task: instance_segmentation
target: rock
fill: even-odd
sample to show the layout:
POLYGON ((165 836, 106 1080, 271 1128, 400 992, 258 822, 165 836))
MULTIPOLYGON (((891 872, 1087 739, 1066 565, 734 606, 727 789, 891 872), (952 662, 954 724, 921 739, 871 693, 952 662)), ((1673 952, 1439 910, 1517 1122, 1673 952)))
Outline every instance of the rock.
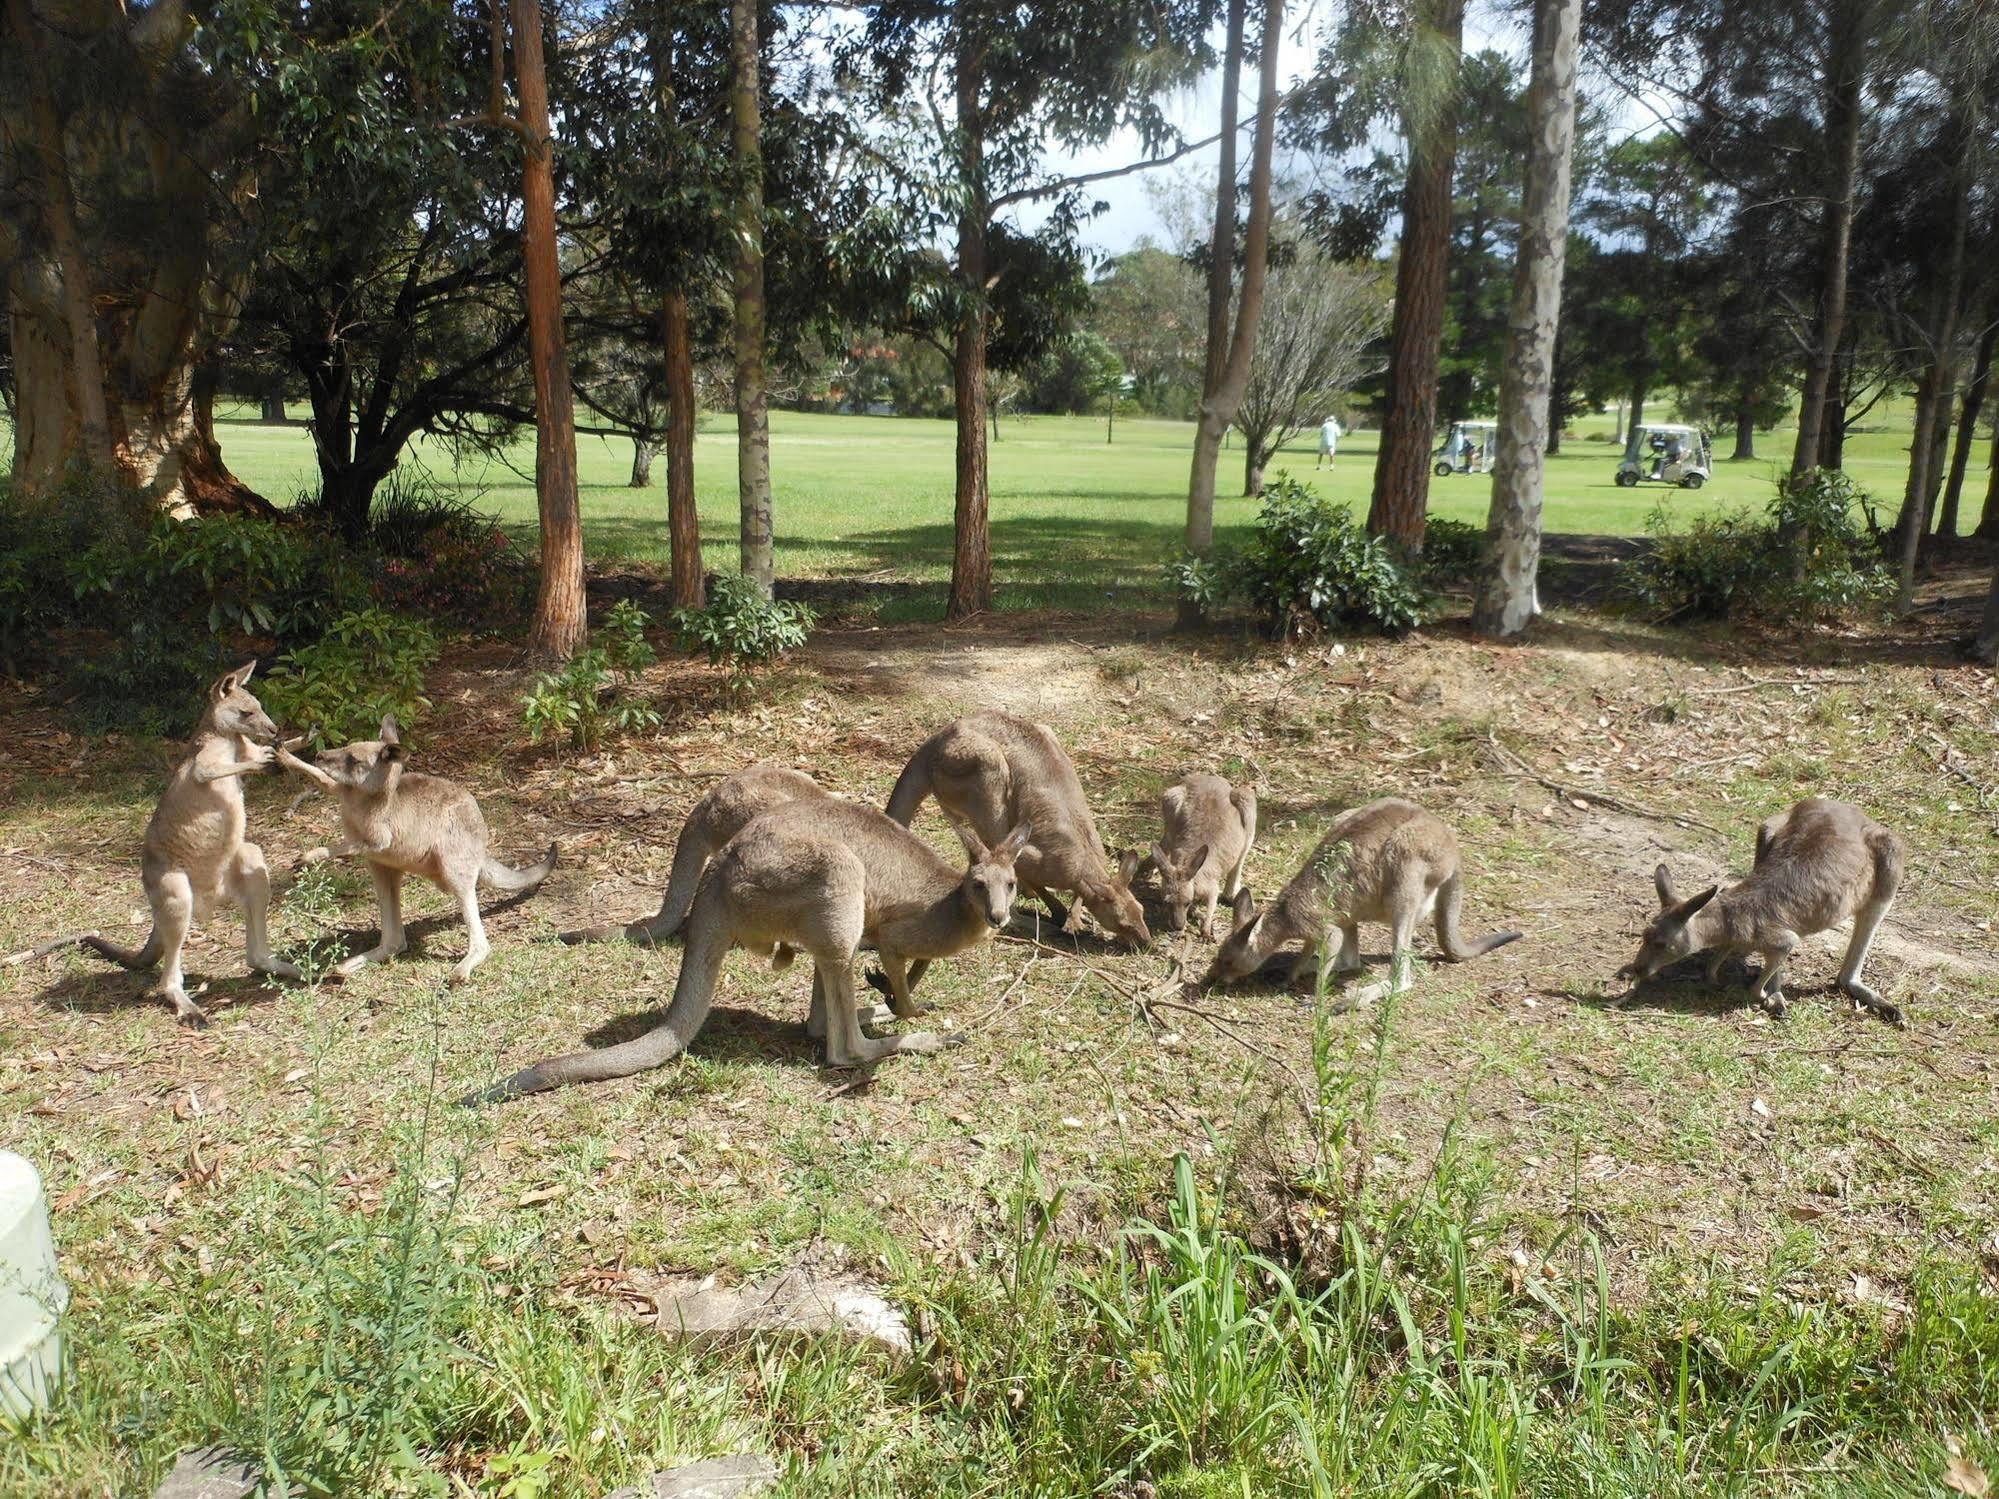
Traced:
POLYGON ((775 1483, 779 1474, 775 1464, 764 1455, 746 1453, 706 1460, 654 1474, 645 1484, 616 1491, 609 1499, 726 1499, 763 1492, 775 1483))
POLYGON ((210 1447, 184 1453, 154 1493, 153 1499, 248 1499, 260 1489, 260 1479, 257 1471, 220 1448, 210 1447))
POLYGON ((668 1335, 703 1340, 722 1340, 742 1336, 814 1336, 832 1334, 868 1341, 899 1357, 910 1353, 913 1345, 908 1321, 877 1287, 855 1277, 819 1271, 801 1263, 762 1283, 733 1288, 717 1287, 710 1278, 678 1293, 667 1287, 659 1295, 658 1329, 668 1335))

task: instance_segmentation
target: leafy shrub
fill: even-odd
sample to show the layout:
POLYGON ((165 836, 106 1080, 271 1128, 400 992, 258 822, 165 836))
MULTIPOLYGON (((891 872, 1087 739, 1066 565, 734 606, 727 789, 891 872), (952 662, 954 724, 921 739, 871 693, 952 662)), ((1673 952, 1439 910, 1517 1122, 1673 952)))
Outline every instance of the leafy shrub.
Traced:
POLYGON ((1383 539, 1367 535, 1347 511, 1287 474, 1266 488, 1255 532, 1239 554, 1209 560, 1183 559, 1169 569, 1184 597, 1196 597, 1208 611, 1230 597, 1246 599, 1272 634, 1289 636, 1322 628, 1359 627, 1395 635, 1418 626, 1427 616, 1431 603, 1426 589, 1383 539))
POLYGON ((532 568, 507 536, 466 498, 421 476, 410 478, 397 469, 378 490, 370 516, 369 541, 381 557, 379 593, 393 609, 439 615, 465 624, 486 625, 517 618, 525 609, 532 587, 532 568))
POLYGON ((1655 541, 1649 553, 1625 565, 1624 583, 1653 613, 1666 620, 1723 619, 1750 616, 1815 623, 1882 606, 1893 593, 1893 578, 1883 559, 1881 537, 1869 497, 1847 474, 1820 469, 1778 481, 1777 493, 1761 518, 1742 512, 1698 518, 1679 531, 1665 507, 1655 509, 1646 524, 1655 541))
POLYGON ((293 650, 264 680, 260 696, 273 717, 292 729, 310 728, 315 748, 372 737, 384 716, 392 713, 406 726, 430 705, 423 695, 424 672, 437 656, 437 642, 428 624, 372 607, 339 617, 318 642, 293 650))
POLYGON ((736 686, 745 683, 756 666, 765 665, 806 643, 816 618, 810 607, 800 602, 763 600, 748 579, 738 575, 721 575, 711 586, 705 608, 678 610, 672 619, 682 648, 701 651, 710 661, 726 665, 736 686))
POLYGON ((628 599, 615 606, 589 646, 558 671, 539 675, 523 698, 523 721, 534 743, 549 735, 564 736, 575 750, 596 750, 610 735, 656 730, 663 720, 653 707, 629 695, 637 675, 656 658, 643 634, 649 618, 628 599))
POLYGON ((1427 523, 1422 560, 1423 576, 1432 583, 1466 582, 1474 579, 1485 559, 1487 537, 1485 528, 1443 518, 1430 518, 1427 523))

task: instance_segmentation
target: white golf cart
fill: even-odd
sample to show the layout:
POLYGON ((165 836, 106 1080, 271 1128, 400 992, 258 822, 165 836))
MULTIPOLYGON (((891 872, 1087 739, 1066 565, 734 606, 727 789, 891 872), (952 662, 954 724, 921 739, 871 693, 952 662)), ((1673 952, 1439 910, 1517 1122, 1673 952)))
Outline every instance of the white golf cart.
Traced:
POLYGON ((1436 451, 1433 473, 1440 477, 1462 474, 1490 472, 1498 423, 1490 421, 1469 420, 1453 422, 1443 443, 1436 451))
POLYGON ((1634 487, 1643 482, 1657 482, 1697 490, 1711 477, 1712 455, 1707 433, 1698 428, 1681 424, 1647 423, 1634 425, 1628 437, 1625 454, 1614 479, 1618 487, 1634 487))

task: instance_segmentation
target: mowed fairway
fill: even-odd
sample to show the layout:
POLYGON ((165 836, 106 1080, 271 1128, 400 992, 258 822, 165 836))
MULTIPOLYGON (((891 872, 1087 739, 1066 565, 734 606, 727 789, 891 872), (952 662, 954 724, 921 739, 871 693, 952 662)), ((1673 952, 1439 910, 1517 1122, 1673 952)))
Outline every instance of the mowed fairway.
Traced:
MULTIPOLYGON (((992 541, 999 607, 1097 608, 1135 592, 1156 601, 1161 564, 1179 543, 1192 439, 1190 424, 1122 419, 1109 445, 1101 418, 1005 417, 991 452, 992 541)), ((779 412, 771 415, 779 572, 788 577, 925 585, 880 602, 881 619, 934 614, 950 565, 954 432, 949 421, 779 412)), ((1792 440, 1787 429, 1759 435, 1759 460, 1717 463, 1714 480, 1698 494, 1650 484, 1623 491, 1612 482, 1619 452, 1607 441, 1613 421, 1607 416, 1587 420, 1548 468, 1546 526, 1552 532, 1638 534, 1661 503, 1680 516, 1765 503, 1792 440)), ((597 559, 657 562, 665 559, 664 463, 656 463, 651 488, 629 488, 630 445, 588 436, 579 440, 587 548, 597 559)), ((461 461, 440 444, 420 443, 408 459, 492 510, 519 538, 531 541, 535 520, 531 434, 500 460, 473 455, 461 461)), ((235 471, 264 493, 285 501, 317 485, 307 431, 228 421, 221 429, 225 452, 235 471)), ((734 418, 710 414, 697 440, 696 473, 708 567, 734 568, 736 530, 734 418)), ((1314 474, 1315 442, 1309 433, 1285 448, 1269 473, 1294 472, 1364 511, 1378 434, 1364 430, 1346 438, 1334 472, 1314 474)), ((1898 499, 1906 460, 1906 413, 1899 408, 1882 426, 1849 438, 1848 468, 1888 511, 1898 499)), ((1476 475, 1433 479, 1432 515, 1482 524, 1490 480, 1476 475)), ((1240 496, 1241 451, 1236 445, 1223 454, 1218 527, 1224 543, 1247 530, 1257 502, 1240 496)), ((1982 468, 1968 480, 1967 525, 1975 523, 1982 468)))

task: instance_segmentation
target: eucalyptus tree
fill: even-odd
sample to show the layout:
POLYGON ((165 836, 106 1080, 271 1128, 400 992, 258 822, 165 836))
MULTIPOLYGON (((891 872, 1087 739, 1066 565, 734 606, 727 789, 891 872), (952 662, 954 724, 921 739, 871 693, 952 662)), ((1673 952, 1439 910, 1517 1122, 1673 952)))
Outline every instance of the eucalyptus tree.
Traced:
MULTIPOLYGON (((1047 270, 1062 262, 1074 267, 1070 288, 1082 289, 1076 230, 1091 208, 1087 186, 1118 171, 1061 175, 1046 169, 1046 148, 1051 141, 1074 147, 1102 144, 1126 128, 1136 132, 1148 163, 1169 159, 1183 148, 1163 109, 1162 95, 1205 63, 1210 0, 1101 0, 1081 6, 1061 0, 882 0, 843 50, 843 71, 875 104, 881 120, 873 154, 880 200, 849 241, 850 261, 866 259, 869 229, 876 244, 951 243, 943 276, 904 257, 882 276, 879 290, 902 296, 898 325, 949 332, 956 430, 953 569, 946 616, 963 619, 988 609, 992 595, 988 502, 988 385, 997 308, 1011 264, 1047 270), (1031 234, 1016 219, 1030 204, 1046 212, 1031 234)), ((1015 350, 1036 340, 1034 330, 1019 328, 1015 350)), ((1068 316, 1086 304, 1071 296, 1068 316)))

